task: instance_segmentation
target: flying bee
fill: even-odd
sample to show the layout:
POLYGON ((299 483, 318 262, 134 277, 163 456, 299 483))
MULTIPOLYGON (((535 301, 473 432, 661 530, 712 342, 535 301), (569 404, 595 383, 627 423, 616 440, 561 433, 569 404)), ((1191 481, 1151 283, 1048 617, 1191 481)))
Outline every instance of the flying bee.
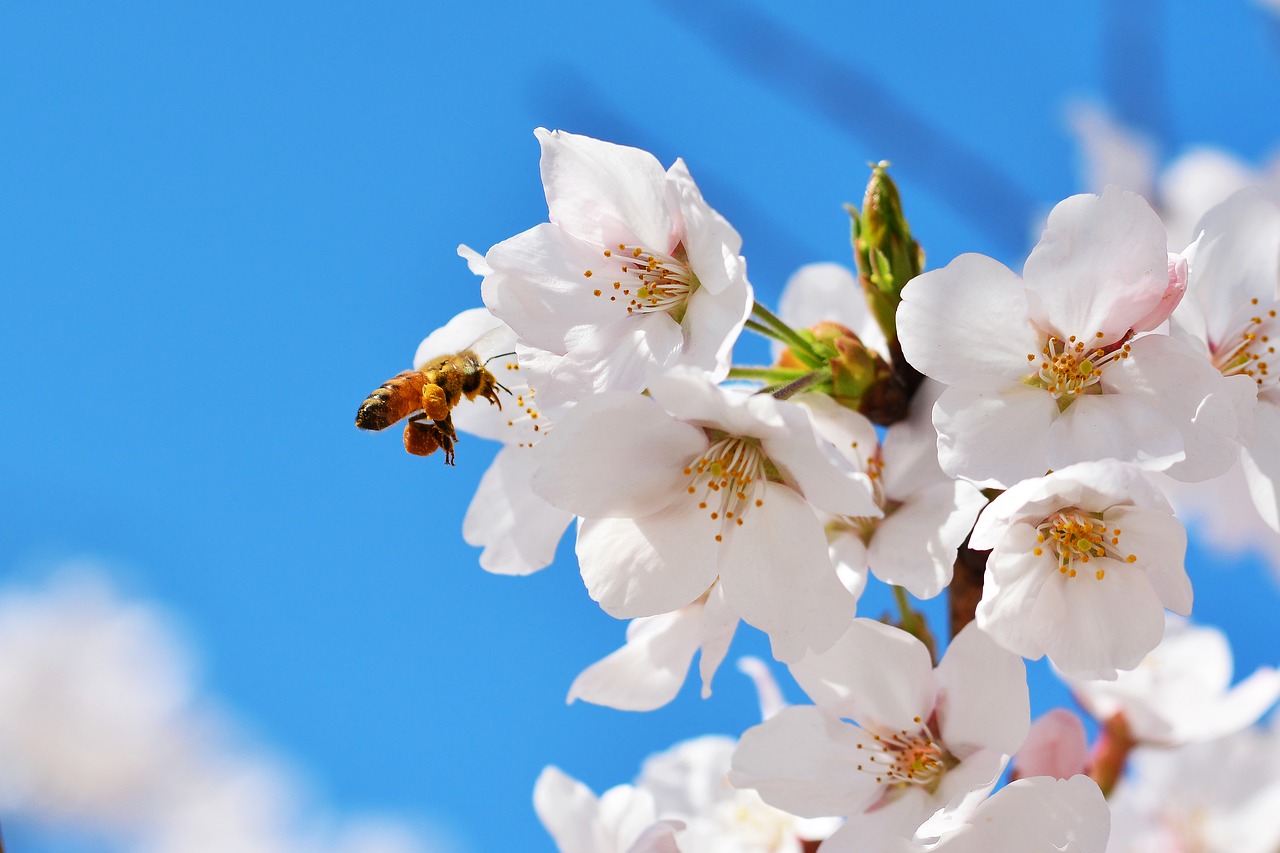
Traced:
POLYGON ((498 382, 486 366, 491 359, 484 361, 470 348, 457 353, 441 357, 415 370, 404 371, 386 382, 372 393, 359 408, 355 422, 358 428, 377 431, 384 429, 409 416, 404 433, 405 450, 414 455, 427 456, 439 449, 444 451, 446 464, 454 465, 454 445, 457 439, 450 411, 465 397, 468 401, 480 396, 502 409, 496 389, 511 392, 498 382))

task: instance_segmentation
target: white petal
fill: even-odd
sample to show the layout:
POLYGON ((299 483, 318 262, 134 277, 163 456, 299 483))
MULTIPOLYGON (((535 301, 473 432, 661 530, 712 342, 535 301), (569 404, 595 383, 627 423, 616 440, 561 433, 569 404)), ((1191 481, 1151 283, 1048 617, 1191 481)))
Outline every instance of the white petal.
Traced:
POLYGON ((1255 422, 1252 436, 1242 455, 1243 468, 1248 484, 1250 495, 1261 516, 1272 529, 1280 532, 1280 390, 1271 389, 1259 396, 1257 406, 1254 411, 1255 422))
POLYGON ((917 832, 918 837, 930 837, 942 834, 958 827, 970 816, 996 784, 1008 763, 1008 756, 996 750, 982 749, 964 758, 959 764, 943 775, 937 789, 930 798, 929 806, 938 811, 921 824, 917 832))
POLYGON ((1039 659, 1046 651, 1046 636, 1065 617, 1053 576, 1058 573, 1056 561, 1046 550, 1039 558, 1031 553, 1038 544, 1036 530, 1026 523, 1011 528, 988 558, 982 597, 976 609, 976 623, 1002 646, 1029 659, 1039 659), (1042 595, 1047 588, 1049 595, 1042 595))
POLYGON ((539 818, 562 853, 602 853, 601 839, 596 823, 600 804, 595 795, 584 785, 553 766, 547 766, 538 777, 534 790, 534 806, 539 818))
POLYGON ((1094 782, 1086 776, 1078 775, 1066 780, 1057 780, 1047 777, 1034 777, 1013 782, 980 805, 970 817, 966 826, 945 838, 932 850, 936 853, 990 853, 997 850, 1024 853, 1102 853, 1106 850, 1110 824, 1110 813, 1106 800, 1094 782))
POLYGON ((926 272, 906 283, 897 315, 897 331, 906 360, 924 375, 949 385, 973 375, 987 375, 1015 381, 1028 373, 1028 355, 1041 352, 1045 338, 1030 321, 1022 281, 1010 269, 990 258, 976 254, 963 254, 942 269, 926 272))
POLYGON ((1054 637, 1048 645, 1046 653, 1055 666, 1067 675, 1077 678, 1114 678, 1118 669, 1133 669, 1158 643, 1164 631, 1164 610, 1145 573, 1131 570, 1127 564, 1101 559, 1090 563, 1085 568, 1105 565, 1106 577, 1101 581, 1081 575, 1057 584, 1046 584, 1045 592, 1057 586, 1061 591, 1064 611, 1054 637))
POLYGON ((585 335, 571 334, 567 353, 562 356, 543 356, 538 365, 546 373, 538 387, 538 405, 560 406, 577 402, 591 395, 613 390, 640 392, 644 389, 655 370, 678 361, 683 340, 681 329, 668 315, 658 313, 632 318, 609 326, 585 330, 585 335))
POLYGON ((502 321, 496 317, 485 308, 476 308, 463 311, 453 317, 443 326, 430 333, 420 344, 415 354, 413 365, 415 369, 419 369, 425 364, 444 356, 454 354, 461 350, 472 348, 476 341, 489 332, 504 325, 502 321))
POLYGON ((675 247, 675 227, 667 206, 665 173, 657 159, 645 151, 561 131, 549 132, 539 127, 535 132, 542 147, 540 166, 551 220, 579 238, 603 246, 612 246, 620 242, 668 252, 675 247))
POLYGON ((699 670, 702 681, 702 695, 704 699, 711 695, 711 684, 716 672, 730 648, 739 620, 738 615, 726 603, 721 585, 717 583, 710 589, 703 611, 700 641, 701 651, 699 663, 699 670))
POLYGON ((764 451, 789 483, 794 483, 807 500, 815 507, 835 514, 856 517, 878 518, 883 514, 874 497, 870 480, 831 444, 816 432, 806 409, 794 403, 785 403, 776 408, 788 431, 785 438, 765 437, 761 442, 764 451))
POLYGON ((674 612, 634 620, 629 628, 624 646, 586 669, 572 682, 567 699, 570 703, 577 699, 622 710, 641 711, 653 710, 666 704, 675 697, 683 683, 698 644, 702 609, 701 605, 690 605, 674 612))
POLYGON ((1175 425, 1164 412, 1139 397, 1122 394, 1080 396, 1052 423, 1047 438, 1049 468, 1058 469, 1080 462, 1113 459, 1131 462, 1149 470, 1164 470, 1185 458, 1183 440, 1175 425))
POLYGON ((683 471, 686 462, 707 448, 707 439, 700 429, 673 419, 647 397, 620 392, 608 392, 591 398, 572 408, 536 447, 538 465, 532 477, 533 490, 550 502, 585 518, 646 516, 665 507, 685 496, 688 477, 683 471))
POLYGON ((1162 222, 1146 201, 1134 193, 1108 188, 1101 196, 1075 195, 1058 203, 1050 213, 1046 229, 1023 267, 1030 315, 1042 329, 1057 331, 1062 339, 1072 335, 1091 340, 1098 331, 1104 333, 1098 344, 1105 345, 1118 341, 1162 300, 1169 284, 1167 238, 1162 222))
POLYGON ((768 721, 745 731, 733 756, 730 782, 737 788, 754 788, 767 803, 803 817, 819 817, 849 815, 862 811, 877 796, 879 786, 871 775, 855 770, 862 752, 856 746, 868 736, 856 727, 843 722, 835 715, 811 706, 794 706, 784 709, 768 721))
POLYGON ((987 748, 1003 754, 1012 754, 1020 747, 1030 726, 1029 696, 1025 667, 1019 656, 1000 647, 975 624, 970 623, 953 639, 935 673, 938 691, 938 716, 941 734, 949 749, 962 755, 961 748, 987 748))
POLYGON ((950 583, 957 552, 987 501, 978 489, 962 481, 941 482, 915 493, 879 524, 869 545, 868 558, 873 573, 883 582, 904 587, 916 598, 927 599, 935 596, 950 583))
POLYGON ((743 277, 732 281, 720 292, 716 294, 702 288, 696 289, 689 298, 682 326, 684 330, 683 350, 678 363, 691 365, 709 373, 714 381, 721 381, 727 376, 731 361, 732 350, 751 311, 753 300, 751 287, 743 277))
POLYGON ((653 515, 637 519, 585 519, 579 528, 577 551, 582 575, 590 596, 615 618, 631 618, 669 612, 692 603, 710 587, 718 572, 718 549, 713 537, 720 528, 703 513, 692 511, 682 502, 653 515))
POLYGON ((746 284, 746 262, 740 255, 742 240, 734 228, 717 212, 706 203, 682 160, 678 159, 667 172, 669 205, 672 192, 684 224, 682 239, 690 267, 705 290, 712 294, 721 294, 734 284, 740 287, 746 284))
POLYGON ((1177 518, 1166 512, 1138 507, 1115 507, 1104 516, 1108 524, 1121 530, 1119 547, 1138 558, 1131 567, 1144 570, 1163 606, 1182 615, 1188 615, 1191 611, 1193 596, 1191 583, 1184 566, 1187 541, 1185 528, 1177 518))
POLYGON ((1059 410, 1050 393, 1027 385, 989 376, 973 376, 949 387, 934 406, 933 422, 938 432, 939 463, 948 476, 1007 486, 1023 479, 1042 475, 1048 469, 1046 436, 1059 410))
POLYGON ((868 571, 867 548, 858 534, 846 529, 836 529, 833 533, 829 528, 828 535, 828 551, 842 584, 855 598, 859 598, 865 588, 868 571))
POLYGON ((479 563, 485 570, 499 574, 525 575, 549 565, 554 558, 556 547, 574 515, 548 503, 532 491, 531 478, 535 460, 530 448, 509 446, 500 451, 482 478, 463 522, 463 538, 470 545, 484 547, 479 563))
POLYGON ((485 261, 483 255, 465 244, 459 244, 456 250, 459 257, 465 260, 470 271, 474 274, 482 277, 493 271, 485 261))
POLYGON ((933 424, 932 415, 934 404, 947 387, 927 378, 917 390, 911 402, 908 418, 888 428, 882 441, 883 475, 882 485, 887 496, 895 500, 902 500, 921 489, 949 479, 939 466, 937 432, 933 424))
POLYGON ((790 488, 766 482, 761 490, 763 505, 750 508, 742 525, 728 530, 720 560, 721 582, 727 602, 744 620, 769 634, 775 658, 787 662, 799 659, 806 651, 828 649, 853 617, 857 603, 839 582, 828 555, 823 530, 812 508, 790 488))
POLYGON ((920 641, 905 632, 870 619, 857 618, 829 650, 809 655, 790 665, 791 672, 801 686, 816 703, 832 712, 863 724, 890 730, 919 730, 917 718, 927 719, 933 710, 935 695, 932 661, 928 651, 920 641))
POLYGON ((776 680, 768 664, 756 657, 744 656, 738 660, 738 669, 751 679, 756 690, 762 721, 771 718, 788 705, 776 680))

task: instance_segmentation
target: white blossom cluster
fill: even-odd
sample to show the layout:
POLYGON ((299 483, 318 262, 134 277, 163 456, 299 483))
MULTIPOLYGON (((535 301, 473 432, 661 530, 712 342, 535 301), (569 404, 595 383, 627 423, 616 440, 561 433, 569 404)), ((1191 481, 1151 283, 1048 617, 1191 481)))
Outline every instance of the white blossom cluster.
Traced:
POLYGON ((1060 201, 1019 273, 986 256, 965 253, 939 269, 904 276, 887 249, 860 247, 874 269, 807 266, 790 280, 776 315, 755 300, 738 234, 703 198, 682 161, 665 170, 649 153, 559 131, 537 131, 549 220, 479 253, 459 249, 482 282, 484 307, 465 312, 422 342, 415 366, 468 347, 489 358, 512 404, 458 406, 456 427, 504 443, 468 512, 463 533, 489 571, 521 575, 543 568, 572 520, 583 583, 606 613, 630 621, 624 646, 583 670, 568 697, 622 709, 652 710, 675 698, 697 653, 704 696, 741 621, 761 630, 813 704, 781 708, 737 740, 695 739, 649 761, 636 782, 596 795, 554 767, 537 780, 535 807, 562 851, 1078 851, 1180 849, 1275 850, 1276 834, 1237 826, 1244 813, 1272 816, 1280 781, 1274 772, 1228 802, 1206 782, 1202 836, 1254 839, 1211 846, 1155 847, 1108 830, 1159 820, 1183 749, 1189 765, 1258 761, 1220 738, 1240 738, 1280 697, 1280 675, 1264 669, 1231 690, 1230 654, 1217 632, 1168 619, 1192 611, 1185 531, 1164 493, 1169 483, 1203 483, 1235 470, 1263 521, 1280 531, 1280 363, 1275 352, 1280 281, 1280 209, 1258 189, 1242 189, 1204 214, 1188 243, 1172 243, 1162 219, 1140 195, 1113 188, 1060 201), (973 619, 935 660, 933 634, 906 605, 898 626, 856 616, 868 574, 920 600, 952 588, 958 555, 986 562, 973 619), (1024 659, 1049 658, 1103 730, 1090 756, 1079 718, 1064 709, 1031 724, 1024 659), (748 369, 731 362, 734 343, 746 328, 775 339, 777 364, 748 369), (890 385, 905 396, 898 414, 872 422, 869 399, 890 385), (865 379, 855 394, 832 390, 846 368, 865 379), (862 299, 868 281, 894 307, 887 315, 862 299), (1119 783, 1128 754, 1140 756, 1141 774, 1119 783), (1012 761, 1016 781, 998 787, 1012 761))

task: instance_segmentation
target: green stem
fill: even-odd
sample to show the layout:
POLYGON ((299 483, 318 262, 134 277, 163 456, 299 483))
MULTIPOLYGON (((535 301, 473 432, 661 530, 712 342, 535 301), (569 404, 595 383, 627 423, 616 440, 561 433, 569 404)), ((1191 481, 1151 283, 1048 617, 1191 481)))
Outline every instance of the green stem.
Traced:
POLYGON ((933 660, 937 661, 936 641, 922 614, 912 608, 907 592, 902 586, 892 585, 894 597, 901 615, 900 628, 918 639, 926 646, 933 660))
POLYGON ((769 327, 749 318, 745 323, 744 328, 771 339, 786 343, 788 342, 778 333, 769 327))
POLYGON ((728 379, 738 379, 759 380, 771 384, 779 384, 789 382, 809 374, 810 371, 801 369, 751 366, 740 366, 730 368, 728 379))
POLYGON ((767 388, 760 393, 768 393, 776 399, 785 400, 819 382, 830 380, 830 371, 825 369, 806 372, 801 376, 779 387, 767 388))
POLYGON ((820 366, 824 361, 814 350, 811 343, 758 302, 753 302, 752 314, 760 320, 772 332, 771 336, 787 344, 798 359, 813 367, 820 366))

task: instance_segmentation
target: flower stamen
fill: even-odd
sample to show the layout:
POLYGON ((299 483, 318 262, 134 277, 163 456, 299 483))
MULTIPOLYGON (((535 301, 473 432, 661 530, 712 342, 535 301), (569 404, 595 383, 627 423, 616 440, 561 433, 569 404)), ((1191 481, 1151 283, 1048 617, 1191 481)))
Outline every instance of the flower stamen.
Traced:
MULTIPOLYGON (((626 310, 629 315, 664 312, 681 322, 690 295, 698 287, 698 280, 690 268, 682 246, 678 245, 670 255, 650 249, 619 243, 616 249, 605 249, 603 255, 607 269, 598 272, 610 274, 613 290, 626 299, 626 310)), ((590 278, 597 274, 597 270, 586 270, 583 277, 590 278)), ((603 291, 595 288, 592 295, 599 297, 603 291)), ((617 295, 610 295, 610 301, 617 301, 617 295)))

